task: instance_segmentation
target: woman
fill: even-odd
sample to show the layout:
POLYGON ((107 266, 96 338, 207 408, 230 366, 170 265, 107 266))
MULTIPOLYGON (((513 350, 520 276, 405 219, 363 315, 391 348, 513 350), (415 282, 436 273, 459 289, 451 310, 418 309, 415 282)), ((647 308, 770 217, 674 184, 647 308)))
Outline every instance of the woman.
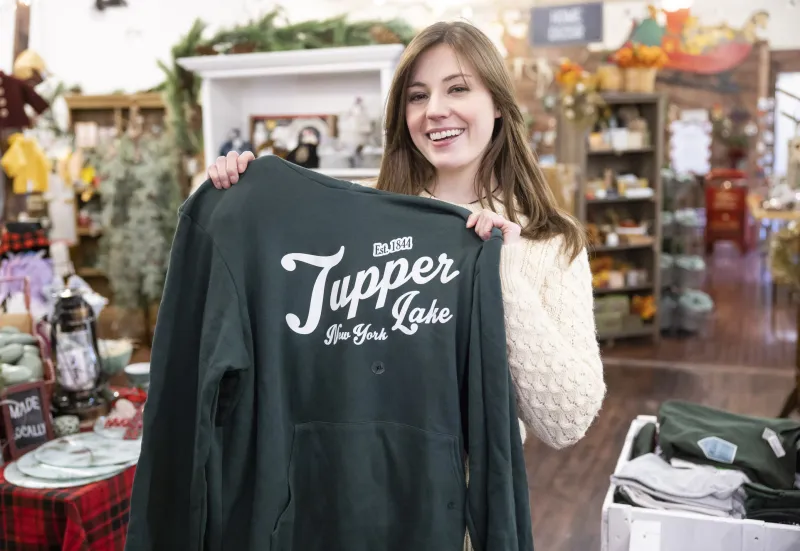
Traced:
MULTIPOLYGON (((606 391, 595 329, 591 277, 583 230, 573 219, 559 210, 527 141, 523 117, 515 101, 512 82, 499 53, 489 39, 475 27, 462 22, 441 22, 424 29, 406 48, 395 73, 387 101, 385 149, 376 188, 392 192, 419 195, 458 204, 472 211, 466 224, 485 240, 496 226, 504 235, 501 271, 509 363, 515 387, 520 421, 547 445, 559 449, 573 444, 583 437, 599 410, 606 391)), ((249 151, 239 156, 234 151, 208 168, 208 174, 217 188, 229 188, 254 157, 249 151)))

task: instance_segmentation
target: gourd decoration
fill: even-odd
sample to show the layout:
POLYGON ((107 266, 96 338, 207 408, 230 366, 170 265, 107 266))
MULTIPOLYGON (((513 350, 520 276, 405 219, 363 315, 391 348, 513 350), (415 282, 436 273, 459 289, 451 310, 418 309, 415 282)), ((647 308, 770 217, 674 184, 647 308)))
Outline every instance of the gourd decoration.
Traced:
POLYGON ((33 335, 21 332, 18 328, 11 326, 0 327, 0 384, 7 387, 19 384, 44 380, 44 366, 41 356, 41 352, 37 338, 33 335))

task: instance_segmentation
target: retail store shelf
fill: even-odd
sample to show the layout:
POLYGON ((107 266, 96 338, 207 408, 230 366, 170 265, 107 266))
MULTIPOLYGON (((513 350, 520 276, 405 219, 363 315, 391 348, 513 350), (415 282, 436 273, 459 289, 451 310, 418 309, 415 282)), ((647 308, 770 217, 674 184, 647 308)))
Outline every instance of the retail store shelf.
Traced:
POLYGON ((377 178, 379 171, 377 168, 330 168, 328 169, 316 169, 317 172, 334 178, 347 179, 358 179, 377 178))
MULTIPOLYGON (((203 110, 203 135, 205 159, 208 164, 219 155, 224 143, 237 133, 246 140, 253 140, 255 120, 267 118, 283 119, 316 117, 327 120, 350 112, 357 97, 369 119, 381 120, 396 65, 404 49, 402 44, 379 45, 313 49, 307 50, 185 57, 177 60, 178 65, 202 78, 200 98, 203 110)), ((347 173, 334 177, 365 178, 374 176, 347 173)))
POLYGON ((586 199, 586 203, 590 205, 597 204, 603 204, 635 202, 652 202, 656 200, 655 196, 641 197, 616 196, 613 197, 586 199))
POLYGON ((622 294, 638 292, 652 291, 654 287, 652 284, 642 284, 644 285, 627 286, 619 288, 595 288, 594 291, 595 294, 622 294))
POLYGON ((653 242, 637 244, 626 244, 614 246, 598 246, 592 247, 592 251, 596 253, 605 252, 626 251, 630 250, 649 249, 654 249, 655 240, 653 242))
POLYGON ((597 336, 598 340, 609 340, 642 337, 652 336, 656 329, 651 323, 644 326, 632 329, 623 330, 616 332, 599 332, 597 336))
POLYGON ((294 76, 304 74, 348 73, 379 71, 383 69, 393 69, 396 61, 404 49, 403 45, 397 44, 379 45, 268 52, 188 57, 179 59, 178 63, 185 69, 196 73, 205 78, 220 79, 287 76, 294 76))

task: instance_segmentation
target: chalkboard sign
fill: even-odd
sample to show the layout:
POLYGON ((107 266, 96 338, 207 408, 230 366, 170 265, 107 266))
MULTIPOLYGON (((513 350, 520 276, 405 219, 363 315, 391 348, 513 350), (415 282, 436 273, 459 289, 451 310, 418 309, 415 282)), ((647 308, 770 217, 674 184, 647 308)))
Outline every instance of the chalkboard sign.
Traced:
POLYGON ((5 435, 11 459, 15 459, 44 443, 54 438, 53 430, 46 390, 43 381, 17 385, 7 388, 0 396, 0 416, 4 420, 5 435))
POLYGON ((529 29, 529 40, 532 46, 540 46, 581 45, 603 41, 603 2, 598 2, 532 8, 529 29))

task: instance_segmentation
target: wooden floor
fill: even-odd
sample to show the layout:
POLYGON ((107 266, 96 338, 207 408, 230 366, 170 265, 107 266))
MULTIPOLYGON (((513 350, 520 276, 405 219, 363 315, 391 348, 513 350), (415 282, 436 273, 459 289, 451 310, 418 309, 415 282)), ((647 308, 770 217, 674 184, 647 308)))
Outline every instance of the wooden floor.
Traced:
POLYGON ((708 260, 708 272, 703 290, 711 296, 717 306, 708 329, 701 336, 683 337, 664 336, 654 348, 651 340, 629 341, 617 341, 612 347, 604 347, 604 356, 608 358, 630 358, 660 362, 685 362, 731 366, 774 367, 792 369, 794 365, 796 335, 795 310, 789 306, 786 291, 782 289, 778 294, 778 304, 773 328, 770 286, 762 272, 762 263, 757 252, 752 252, 743 257, 734 249, 723 244, 718 246, 713 257, 708 260))
POLYGON ((792 373, 786 369, 731 368, 712 366, 669 368, 623 366, 610 363, 605 370, 608 392, 602 412, 584 439, 573 447, 558 451, 548 448, 532 435, 526 443, 526 454, 532 510, 535 549, 547 551, 600 551, 601 533, 601 506, 629 424, 638 414, 655 414, 660 403, 665 399, 678 398, 692 400, 738 413, 768 416, 776 416, 792 382, 792 373))

